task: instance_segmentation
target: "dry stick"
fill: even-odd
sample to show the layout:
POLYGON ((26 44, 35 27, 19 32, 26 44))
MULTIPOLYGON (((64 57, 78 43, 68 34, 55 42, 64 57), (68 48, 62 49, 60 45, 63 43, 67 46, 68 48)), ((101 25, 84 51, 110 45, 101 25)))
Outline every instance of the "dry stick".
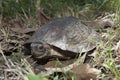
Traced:
POLYGON ((106 19, 110 17, 114 17, 116 15, 114 14, 110 14, 106 16, 101 19, 101 20, 106 19))
POLYGON ((117 43, 116 48, 114 49, 118 50, 120 46, 120 39, 117 43))
POLYGON ((120 47, 120 40, 119 40, 116 45, 111 49, 117 51, 118 51, 120 47))
POLYGON ((78 57, 82 59, 76 59, 78 60, 74 62, 74 63, 62 68, 44 68, 48 71, 47 72, 42 74, 44 76, 48 76, 54 73, 55 72, 64 72, 62 71, 66 72, 70 70, 75 66, 77 66, 82 62, 84 61, 87 53, 85 53, 81 58, 80 56, 78 57))
POLYGON ((11 68, 9 65, 9 64, 2 50, 1 45, 0 43, 0 52, 2 55, 5 61, 7 66, 9 67, 7 68, 11 68))

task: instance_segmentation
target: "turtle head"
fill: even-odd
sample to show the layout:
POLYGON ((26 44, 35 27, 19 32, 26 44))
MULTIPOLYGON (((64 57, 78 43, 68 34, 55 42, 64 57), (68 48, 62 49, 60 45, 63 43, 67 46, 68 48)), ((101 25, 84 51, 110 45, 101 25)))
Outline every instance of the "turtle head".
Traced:
POLYGON ((50 50, 43 45, 45 44, 39 43, 31 43, 30 47, 31 45, 31 51, 32 55, 36 58, 40 58, 38 59, 43 58, 49 55, 50 54, 50 50))

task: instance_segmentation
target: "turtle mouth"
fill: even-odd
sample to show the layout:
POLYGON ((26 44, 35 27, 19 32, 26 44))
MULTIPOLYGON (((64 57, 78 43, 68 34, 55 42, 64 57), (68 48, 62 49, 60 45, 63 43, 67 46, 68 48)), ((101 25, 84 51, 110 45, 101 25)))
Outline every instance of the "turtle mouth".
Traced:
POLYGON ((34 57, 39 59, 44 58, 50 55, 48 50, 44 50, 46 51, 32 51, 33 58, 34 57))
POLYGON ((43 54, 38 53, 40 54, 38 55, 34 55, 35 58, 41 59, 48 56, 49 55, 45 53, 43 54))

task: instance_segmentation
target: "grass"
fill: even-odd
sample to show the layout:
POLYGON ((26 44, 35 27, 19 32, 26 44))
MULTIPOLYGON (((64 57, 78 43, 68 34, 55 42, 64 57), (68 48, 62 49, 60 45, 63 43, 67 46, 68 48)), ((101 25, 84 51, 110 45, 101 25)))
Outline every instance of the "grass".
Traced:
MULTIPOLYGON (((113 19, 116 23, 120 21, 120 6, 120 0, 83 0, 75 0, 77 1, 69 0, 33 0, 3 0, 2 3, 2 11, 0 11, 2 18, 3 21, 0 22, 2 22, 6 24, 6 25, 1 24, 0 26, 2 27, 0 31, 1 31, 1 34, 3 34, 5 43, 9 42, 11 33, 11 27, 13 27, 16 25, 10 25, 12 24, 8 23, 14 19, 16 19, 21 22, 23 28, 30 27, 37 27, 41 24, 39 20, 40 20, 38 16, 39 12, 39 10, 43 10, 45 15, 51 18, 51 19, 63 16, 74 16, 80 18, 81 16, 81 12, 83 12, 88 11, 86 12, 90 14, 85 14, 85 16, 93 15, 91 17, 86 19, 87 20, 92 20, 96 19, 99 15, 95 14, 88 12, 93 10, 96 12, 98 9, 101 13, 100 16, 105 15, 107 14, 105 13, 110 13, 108 14, 114 13, 116 14, 114 18, 113 16, 113 19), (5 22, 4 20, 5 18, 8 19, 8 22, 5 22)), ((113 50, 113 47, 117 45, 117 43, 120 39, 120 25, 119 23, 115 25, 116 29, 111 31, 106 32, 107 35, 102 43, 98 43, 100 44, 99 48, 95 51, 97 53, 97 57, 94 58, 91 62, 95 67, 102 70, 102 73, 100 77, 102 79, 107 79, 105 80, 112 79, 120 80, 120 73, 119 60, 120 52, 117 48, 117 50, 113 50)), ((7 69, 11 70, 11 72, 16 73, 16 69, 18 75, 21 75, 24 80, 48 80, 48 77, 43 77, 40 75, 35 75, 31 68, 29 63, 25 60, 23 59, 21 55, 25 54, 19 48, 17 52, 13 52, 14 58, 12 55, 14 61, 11 60, 12 58, 9 58, 5 56, 3 51, 1 47, 1 52, 3 59, 7 65, 7 69), (20 60, 17 60, 18 58, 19 55, 20 60), (24 68, 22 67, 25 66, 24 68)), ((63 74, 63 75, 61 78, 61 80, 67 80, 67 74, 63 74)), ((53 80, 60 80, 59 76, 57 75, 53 77, 53 80)), ((76 77, 72 74, 69 75, 71 75, 74 77, 76 77)), ((100 33, 103 34, 104 34, 104 32, 100 33)), ((75 80, 74 78, 71 80, 75 80)), ((12 23, 15 24, 15 22, 12 23)))

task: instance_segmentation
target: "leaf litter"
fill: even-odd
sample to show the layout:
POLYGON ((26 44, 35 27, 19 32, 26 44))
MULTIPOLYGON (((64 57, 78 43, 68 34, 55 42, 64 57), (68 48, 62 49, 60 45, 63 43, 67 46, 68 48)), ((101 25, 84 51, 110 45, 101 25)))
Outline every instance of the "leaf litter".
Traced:
MULTIPOLYGON (((101 65, 98 64, 102 64, 102 62, 97 62, 97 64, 93 63, 93 67, 89 66, 92 64, 90 63, 84 64, 84 58, 81 65, 81 63, 80 63, 76 65, 76 60, 58 61, 48 61, 47 64, 43 65, 39 64, 33 57, 29 55, 19 54, 22 55, 18 61, 23 62, 20 60, 22 60, 26 59, 28 63, 31 68, 27 70, 25 66, 23 69, 24 63, 19 69, 15 67, 20 65, 13 59, 12 61, 12 57, 8 57, 10 56, 14 56, 11 54, 19 52, 23 47, 22 44, 23 44, 25 40, 27 40, 36 29, 34 28, 24 28, 20 26, 22 25, 19 21, 15 22, 14 23, 14 19, 11 24, 9 20, 9 22, 12 26, 12 28, 8 27, 10 28, 10 33, 6 36, 1 32, 0 40, 1 48, 1 54, 2 52, 4 56, 5 57, 1 56, 0 64, 1 66, 0 68, 4 70, 0 70, 0 77, 2 77, 1 79, 7 78, 11 76, 11 78, 17 78, 17 80, 23 80, 25 79, 25 75, 24 77, 23 74, 31 72, 35 74, 41 73, 42 70, 43 74, 45 72, 44 76, 50 76, 50 75, 55 73, 56 72, 61 72, 61 73, 65 72, 67 73, 71 71, 75 74, 77 79, 80 80, 96 80, 97 77, 100 76, 101 72, 103 72, 104 67, 101 65), (97 67, 97 68, 95 67, 96 65, 97 67), (6 75, 8 76, 5 76, 6 75)), ((120 50, 120 41, 117 41, 113 48, 111 49, 115 52, 113 53, 120 53, 119 48, 120 50)), ((89 55, 89 56, 97 58, 96 55, 99 53, 95 52, 89 55)), ((115 59, 118 65, 116 66, 119 67, 119 58, 117 57, 115 57, 115 59)), ((102 35, 105 39, 108 38, 109 38, 109 34, 105 33, 108 35, 102 35)), ((4 27, 6 25, 8 25, 8 23, 4 23, 4 27)), ((4 32, 8 33, 7 31, 4 32)), ((118 55, 116 54, 115 54, 116 56, 118 55)), ((83 57, 86 58, 86 56, 83 57)), ((108 71, 106 70, 105 70, 106 72, 108 71)), ((109 71, 107 74, 109 73, 110 75, 109 71)))

